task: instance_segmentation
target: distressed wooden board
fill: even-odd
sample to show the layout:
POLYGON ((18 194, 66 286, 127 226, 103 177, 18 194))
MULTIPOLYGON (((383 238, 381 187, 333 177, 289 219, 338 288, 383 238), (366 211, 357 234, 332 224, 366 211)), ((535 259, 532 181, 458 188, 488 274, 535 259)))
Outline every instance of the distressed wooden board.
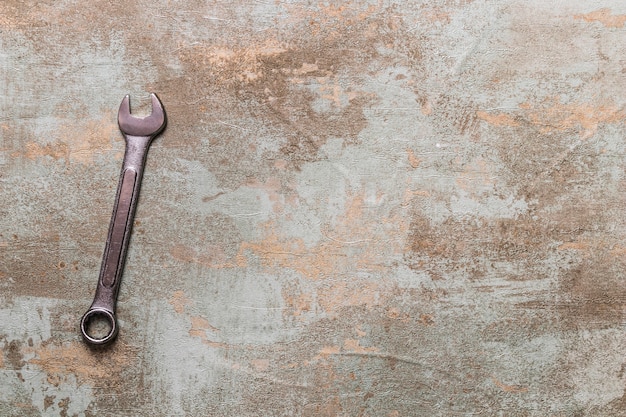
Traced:
POLYGON ((625 416, 625 205, 626 5, 620 1, 355 1, 342 2, 292 1, 4 1, 0 10, 0 416, 102 416, 379 416, 515 415, 520 416, 625 416), (124 94, 130 93, 139 112, 148 112, 147 91, 158 92, 169 114, 169 126, 150 151, 119 303, 121 335, 111 350, 89 351, 78 337, 77 323, 93 296, 124 146, 116 125, 116 110, 124 94))

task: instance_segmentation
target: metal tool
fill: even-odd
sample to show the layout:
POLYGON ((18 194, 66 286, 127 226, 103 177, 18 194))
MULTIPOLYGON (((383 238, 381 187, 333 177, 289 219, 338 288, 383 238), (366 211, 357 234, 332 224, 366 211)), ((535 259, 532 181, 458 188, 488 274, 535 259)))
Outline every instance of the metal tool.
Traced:
POLYGON ((118 125, 126 140, 126 149, 117 190, 116 198, 94 299, 91 306, 81 319, 80 327, 83 338, 88 343, 95 345, 105 345, 114 340, 118 332, 118 327, 115 312, 117 299, 137 202, 148 149, 153 139, 166 127, 166 117, 164 109, 156 94, 151 94, 152 112, 148 117, 140 118, 130 115, 130 98, 127 94, 121 103, 118 114, 118 125), (90 328, 97 321, 105 324, 105 336, 90 334, 90 328))

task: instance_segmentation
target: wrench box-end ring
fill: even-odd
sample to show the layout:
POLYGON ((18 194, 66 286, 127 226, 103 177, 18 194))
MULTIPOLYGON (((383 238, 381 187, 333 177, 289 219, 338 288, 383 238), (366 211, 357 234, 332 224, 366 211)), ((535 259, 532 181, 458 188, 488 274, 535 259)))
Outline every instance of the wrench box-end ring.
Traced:
POLYGON ((101 308, 92 308, 85 313, 82 318, 80 324, 81 332, 84 339, 89 343, 95 345, 105 345, 111 342, 116 338, 118 331, 117 321, 115 315, 111 311, 101 308), (108 323, 108 333, 102 338, 93 336, 89 334, 90 325, 96 318, 102 318, 108 323))

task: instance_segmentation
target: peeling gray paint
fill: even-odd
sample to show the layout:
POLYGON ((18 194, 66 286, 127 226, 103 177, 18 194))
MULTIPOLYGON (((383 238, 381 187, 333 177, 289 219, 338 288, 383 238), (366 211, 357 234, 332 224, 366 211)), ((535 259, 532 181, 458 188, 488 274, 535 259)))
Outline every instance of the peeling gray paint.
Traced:
POLYGON ((54 3, 5 1, 0 4, 0 363, 0 415, 93 416, 147 415, 274 416, 341 416, 560 415, 618 416, 626 413, 624 363, 624 178, 626 123, 622 50, 626 13, 623 2, 606 0, 552 4, 535 0, 296 2, 139 2, 134 4, 71 0, 54 3), (109 350, 90 350, 80 341, 77 324, 93 295, 124 147, 114 114, 124 94, 131 93, 136 112, 147 113, 149 91, 158 92, 169 115, 169 127, 151 148, 119 301, 120 338, 109 350))

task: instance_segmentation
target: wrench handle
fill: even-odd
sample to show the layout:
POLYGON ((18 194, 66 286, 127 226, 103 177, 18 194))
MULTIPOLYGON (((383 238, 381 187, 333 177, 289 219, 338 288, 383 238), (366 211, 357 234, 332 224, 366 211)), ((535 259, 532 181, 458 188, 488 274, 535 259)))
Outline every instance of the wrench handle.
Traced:
POLYGON ((96 291, 92 304, 81 320, 81 332, 86 342, 96 345, 105 345, 114 340, 117 335, 118 329, 115 313, 118 294, 134 218, 147 153, 152 137, 134 136, 126 135, 126 151, 118 185, 115 203, 110 224, 96 291), (89 323, 98 317, 108 322, 108 333, 101 338, 89 334, 89 323))

